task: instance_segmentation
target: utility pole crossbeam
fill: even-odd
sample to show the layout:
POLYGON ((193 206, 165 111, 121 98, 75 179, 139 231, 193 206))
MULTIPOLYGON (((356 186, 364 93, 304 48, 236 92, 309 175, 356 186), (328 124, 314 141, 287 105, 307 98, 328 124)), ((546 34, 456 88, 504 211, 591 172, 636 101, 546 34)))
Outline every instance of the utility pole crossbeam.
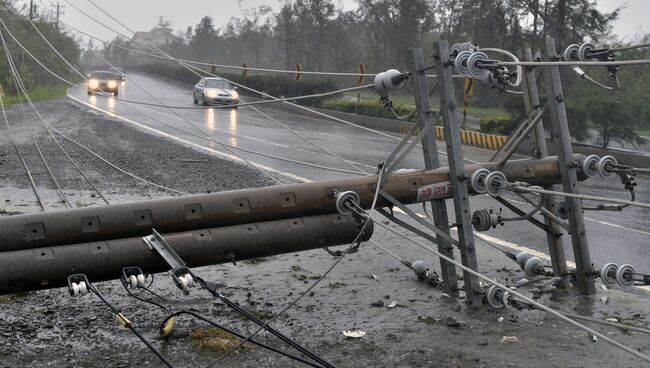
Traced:
MULTIPOLYGON (((565 289, 569 287, 566 260, 562 238, 553 234, 562 234, 562 229, 556 222, 544 215, 544 223, 551 232, 547 232, 547 239, 554 276, 561 277, 559 284, 560 288, 565 289)), ((541 109, 537 84, 537 78, 534 67, 522 67, 523 74, 522 78, 526 111, 530 114, 533 109, 536 113, 541 109)), ((546 141, 546 137, 542 121, 535 125, 534 134, 534 141, 539 153, 539 157, 548 157, 548 149, 546 141)), ((546 195, 544 207, 552 213, 557 215, 555 203, 555 196, 551 195, 546 195)), ((531 48, 524 49, 523 59, 526 61, 533 61, 531 48)), ((548 186, 544 188, 553 190, 553 186, 548 186)))
MULTIPOLYGON (((576 167, 571 164, 573 153, 560 76, 559 66, 548 66, 544 68, 545 87, 550 107, 552 123, 552 139, 556 142, 558 149, 558 161, 560 169, 561 179, 564 192, 578 194, 576 167)), ((592 274, 592 270, 581 201, 575 198, 565 198, 568 219, 571 230, 571 236, 577 272, 577 282, 581 293, 588 295, 596 294, 595 286, 592 274)), ((549 38, 546 42, 546 51, 550 61, 556 61, 556 52, 554 40, 549 38)))
MULTIPOLYGON (((425 73, 425 63, 422 49, 416 48, 411 50, 411 60, 410 69, 414 84, 417 111, 419 116, 422 116, 422 122, 425 127, 430 123, 433 118, 429 94, 429 89, 425 73)), ((430 125, 421 141, 426 169, 434 169, 440 167, 440 161, 438 153, 434 127, 430 125)), ((430 201, 432 208, 432 214, 434 225, 444 232, 449 234, 449 223, 445 198, 430 201)), ((458 295, 458 284, 455 265, 440 259, 441 275, 445 289, 451 295, 458 295)), ((440 236, 436 236, 436 242, 439 252, 449 258, 453 259, 454 257, 452 245, 440 236)))
MULTIPOLYGON (((471 219, 467 181, 468 176, 465 171, 456 104, 452 72, 452 65, 450 61, 449 46, 447 40, 442 40, 435 45, 433 54, 436 64, 441 102, 440 107, 444 125, 444 134, 449 164, 449 176, 453 192, 454 205, 460 245, 461 260, 463 265, 473 270, 478 271, 477 261, 471 219)), ((482 293, 478 277, 464 270, 464 287, 468 303, 475 305, 482 305, 482 293)))

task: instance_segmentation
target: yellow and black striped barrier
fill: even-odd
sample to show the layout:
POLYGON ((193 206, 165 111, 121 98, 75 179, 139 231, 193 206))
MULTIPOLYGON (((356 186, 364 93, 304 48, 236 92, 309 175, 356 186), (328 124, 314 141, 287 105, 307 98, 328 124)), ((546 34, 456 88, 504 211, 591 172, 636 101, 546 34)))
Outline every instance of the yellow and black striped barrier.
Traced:
MULTIPOLYGON (((498 150, 506 141, 508 137, 506 136, 482 133, 474 131, 461 130, 461 144, 494 150, 498 150)), ((404 122, 400 122, 400 133, 405 134, 410 130, 414 123, 404 122)), ((436 140, 444 140, 444 128, 440 126, 435 126, 436 140)), ((418 134, 419 130, 415 133, 418 134)))

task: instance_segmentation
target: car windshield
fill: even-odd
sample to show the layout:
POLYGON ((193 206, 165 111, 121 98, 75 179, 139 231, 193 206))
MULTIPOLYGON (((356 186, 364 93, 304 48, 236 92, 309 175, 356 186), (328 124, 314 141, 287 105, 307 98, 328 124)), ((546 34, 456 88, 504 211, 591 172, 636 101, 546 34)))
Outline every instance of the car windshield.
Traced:
POLYGON ((108 72, 93 72, 91 75, 91 79, 95 79, 106 80, 114 79, 115 76, 114 73, 108 72))
POLYGON ((224 80, 220 79, 206 79, 205 83, 205 87, 208 88, 233 89, 232 88, 230 84, 230 83, 224 80))

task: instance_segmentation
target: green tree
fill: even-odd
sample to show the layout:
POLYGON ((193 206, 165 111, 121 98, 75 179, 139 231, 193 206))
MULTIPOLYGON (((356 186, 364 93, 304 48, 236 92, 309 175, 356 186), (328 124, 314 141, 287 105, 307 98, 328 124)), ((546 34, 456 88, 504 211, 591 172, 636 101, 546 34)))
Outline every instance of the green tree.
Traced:
POLYGON ((616 100, 611 99, 609 100, 593 100, 590 104, 589 116, 593 125, 598 132, 598 144, 603 148, 607 148, 612 141, 618 141, 622 146, 625 142, 634 144, 641 143, 641 139, 636 131, 639 127, 638 122, 633 117, 633 110, 616 100))
POLYGON ((212 17, 206 16, 201 19, 201 21, 196 25, 194 33, 189 43, 192 52, 197 59, 203 61, 210 61, 215 54, 215 50, 217 45, 217 40, 219 31, 215 30, 212 17))

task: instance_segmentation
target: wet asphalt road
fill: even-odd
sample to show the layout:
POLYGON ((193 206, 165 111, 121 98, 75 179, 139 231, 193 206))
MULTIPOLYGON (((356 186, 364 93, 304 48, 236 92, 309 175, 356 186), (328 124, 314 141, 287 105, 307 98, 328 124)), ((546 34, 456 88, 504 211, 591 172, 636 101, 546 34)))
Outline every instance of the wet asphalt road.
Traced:
MULTIPOLYGON (((382 161, 396 145, 397 141, 358 128, 330 121, 316 116, 312 117, 294 113, 286 109, 261 105, 256 107, 294 131, 347 161, 347 165, 249 107, 231 108, 193 108, 191 87, 142 75, 130 74, 121 87, 119 98, 152 103, 157 102, 139 88, 141 87, 165 104, 186 107, 173 112, 166 108, 131 104, 102 96, 87 96, 85 90, 72 88, 69 95, 74 99, 135 122, 149 129, 149 133, 169 135, 183 144, 229 156, 234 155, 220 143, 247 150, 341 170, 352 170, 351 164, 369 173, 382 161), (213 141, 204 136, 212 136, 213 141)), ((650 272, 650 210, 635 207, 619 212, 590 211, 585 214, 592 260, 597 266, 609 262, 633 264, 639 272, 650 272)), ((353 176, 349 174, 301 165, 234 149, 245 159, 272 170, 271 174, 282 182, 301 180, 320 180, 353 176)), ((546 236, 538 229, 526 222, 517 222, 489 231, 488 235, 516 245, 547 253, 546 236)), ((617 178, 606 180, 595 178, 581 184, 582 193, 628 199, 617 178)), ((650 179, 641 176, 637 190, 637 201, 650 202, 650 179)), ((466 146, 465 158, 486 162, 492 152, 466 146)), ((486 196, 472 197, 472 210, 500 206, 497 202, 486 196)), ((414 150, 403 163, 404 168, 420 168, 424 166, 420 151, 414 150)), ((565 235, 567 258, 573 260, 569 237, 565 235)), ((449 210, 453 213, 452 202, 448 201, 449 210)), ((441 161, 447 163, 443 155, 441 161)), ((418 205, 415 209, 422 212, 418 205)))

